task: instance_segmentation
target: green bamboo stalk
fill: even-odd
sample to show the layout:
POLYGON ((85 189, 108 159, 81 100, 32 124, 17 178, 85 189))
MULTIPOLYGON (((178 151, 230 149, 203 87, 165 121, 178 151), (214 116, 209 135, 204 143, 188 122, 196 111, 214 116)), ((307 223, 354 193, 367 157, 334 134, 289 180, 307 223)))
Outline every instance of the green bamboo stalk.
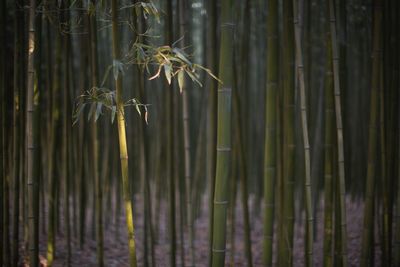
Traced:
MULTIPOLYGON (((283 162, 283 114, 283 93, 281 89, 277 93, 277 113, 276 142, 277 146, 276 155, 277 160, 276 169, 277 167, 276 176, 276 184, 275 188, 277 192, 277 195, 275 199, 276 203, 277 227, 277 251, 278 249, 277 261, 280 261, 279 254, 281 250, 280 246, 282 245, 282 241, 285 237, 284 228, 284 220, 285 222, 284 213, 284 195, 283 162)), ((278 88, 281 88, 283 85, 278 82, 278 88)))
POLYGON ((390 248, 391 238, 389 234, 390 225, 389 218, 389 201, 390 193, 388 187, 387 164, 386 133, 385 112, 384 108, 385 108, 384 92, 385 88, 383 85, 383 69, 381 65, 380 82, 380 87, 381 89, 379 93, 380 94, 379 111, 379 137, 380 155, 380 169, 382 185, 382 245, 382 262, 381 260, 383 266, 391 266, 390 252, 390 248))
MULTIPOLYGON (((192 215, 192 196, 191 183, 192 179, 191 158, 190 156, 191 152, 190 142, 189 127, 188 93, 185 79, 185 77, 180 85, 182 103, 182 116, 183 126, 184 160, 184 173, 185 181, 184 179, 185 186, 186 200, 186 213, 187 217, 186 221, 186 225, 188 233, 189 255, 189 263, 187 266, 195 267, 194 241, 193 239, 194 235, 194 231, 192 215)), ((185 31, 187 21, 185 15, 186 9, 185 0, 179 0, 179 32, 182 39, 180 43, 181 47, 185 48, 186 44, 185 31)))
MULTIPOLYGON (((237 147, 235 150, 238 172, 240 182, 241 192, 241 200, 243 208, 244 232, 245 251, 247 262, 247 266, 253 266, 252 262, 251 243, 251 235, 249 214, 248 201, 248 194, 247 183, 248 183, 246 162, 244 156, 244 152, 242 130, 241 116, 238 93, 237 90, 234 90, 233 95, 233 111, 235 115, 236 119, 235 144, 236 142, 237 147)), ((236 205, 232 205, 232 209, 235 209, 236 205)))
MULTIPOLYGON (((95 187, 96 201, 95 199, 96 221, 96 230, 97 252, 97 260, 98 266, 104 266, 103 245, 103 214, 102 195, 103 197, 102 181, 100 180, 99 167, 99 143, 98 139, 97 126, 95 116, 93 116, 92 120, 91 129, 92 153, 93 171, 93 175, 95 187)), ((89 15, 89 27, 90 49, 91 53, 90 57, 91 61, 91 87, 94 88, 98 86, 98 75, 97 44, 97 27, 96 19, 94 15, 89 15)))
MULTIPOLYGON (((332 179, 333 183, 334 205, 334 233, 333 231, 334 239, 334 246, 333 251, 334 255, 333 262, 335 266, 342 267, 342 257, 341 253, 342 249, 341 234, 341 220, 340 201, 339 188, 338 169, 334 167, 332 172, 333 174, 332 179)), ((337 166, 337 153, 338 155, 337 146, 337 142, 338 141, 334 140, 333 147, 333 166, 337 166)))
MULTIPOLYGON (((207 116, 207 148, 206 153, 207 157, 206 168, 207 184, 208 182, 209 202, 208 230, 209 246, 209 253, 208 266, 212 264, 212 240, 213 232, 212 234, 213 225, 213 206, 215 183, 216 159, 216 122, 217 102, 217 89, 216 81, 207 75, 206 86, 208 93, 207 116)), ((216 24, 217 18, 216 20, 217 1, 211 0, 206 0, 207 15, 207 46, 208 44, 206 57, 207 66, 213 73, 217 75, 217 41, 216 24)))
MULTIPOLYGON (((0 46, 0 93, 1 101, 2 105, 0 109, 0 162, 0 192, 3 192, 4 188, 4 183, 3 185, 4 178, 4 174, 3 161, 5 157, 4 152, 3 132, 5 127, 4 115, 5 105, 5 100, 4 96, 5 92, 5 70, 4 66, 5 60, 5 42, 2 41, 5 40, 5 29, 6 1, 2 1, 0 4, 0 35, 1 41, 0 46)), ((4 230, 3 219, 4 213, 3 200, 3 193, 0 197, 0 244, 2 245, 0 248, 0 264, 3 264, 3 257, 4 249, 3 242, 4 230)))
MULTIPOLYGON (((79 138, 81 141, 82 146, 81 146, 83 150, 81 154, 81 161, 79 165, 79 199, 79 236, 80 234, 79 240, 79 244, 81 249, 82 249, 85 243, 85 239, 86 227, 85 223, 86 215, 85 209, 86 205, 86 201, 85 170, 84 164, 85 156, 85 147, 83 143, 84 139, 83 135, 84 135, 83 129, 82 129, 79 134, 79 138)), ((82 124, 82 128, 84 128, 83 126, 82 124)))
POLYGON ((235 266, 236 244, 236 207, 237 189, 238 185, 237 181, 238 157, 238 153, 236 149, 233 149, 232 158, 232 169, 231 180, 229 186, 230 187, 229 198, 230 203, 228 211, 228 226, 230 229, 230 240, 229 240, 231 248, 229 260, 229 266, 231 267, 235 266))
MULTIPOLYGON (((125 207, 127 228, 128 232, 128 240, 130 257, 129 262, 131 267, 137 267, 136 250, 134 230, 133 216, 131 196, 129 185, 128 168, 128 157, 124 111, 124 105, 122 91, 122 79, 121 72, 115 80, 116 96, 117 121, 118 123, 118 135, 120 151, 121 170, 123 195, 125 207)), ((119 61, 120 59, 119 33, 118 24, 118 0, 112 0, 111 6, 112 14, 112 37, 113 57, 114 61, 119 61)))
POLYGON ((333 266, 332 250, 333 226, 333 200, 334 193, 333 168, 333 151, 334 119, 334 109, 332 67, 332 50, 330 32, 330 25, 327 25, 326 34, 326 47, 325 80, 325 110, 324 115, 325 119, 324 140, 324 198, 325 196, 324 205, 325 205, 324 212, 324 233, 323 258, 324 266, 329 267, 333 266))
MULTIPOLYGON (((166 102, 165 109, 166 109, 165 116, 165 122, 167 126, 166 135, 166 162, 166 166, 168 181, 168 190, 169 208, 168 213, 169 221, 170 263, 170 267, 176 267, 176 216, 175 211, 176 207, 175 184, 175 176, 176 172, 174 162, 175 157, 174 152, 174 129, 175 125, 174 120, 174 90, 172 85, 167 85, 166 83, 165 102, 166 102)), ((173 37, 173 13, 172 6, 173 8, 172 0, 166 1, 165 42, 172 47, 173 37)))
MULTIPOLYGON (((3 233, 2 246, 4 247, 3 258, 3 262, 5 266, 9 266, 11 263, 10 236, 10 174, 10 166, 11 146, 6 140, 7 136, 11 136, 10 127, 10 120, 8 106, 9 96, 7 92, 5 94, 5 102, 4 106, 8 107, 3 109, 4 119, 3 140, 3 151, 4 155, 2 165, 3 163, 3 189, 2 193, 3 201, 3 221, 1 222, 3 225, 3 233)), ((3 87, 7 89, 7 85, 3 87)))
MULTIPOLYGON (((203 190, 207 184, 208 180, 204 180, 204 169, 207 163, 206 160, 206 154, 207 144, 206 146, 207 138, 207 123, 207 112, 201 112, 200 119, 200 126, 198 134, 196 139, 195 160, 196 163, 194 167, 192 186, 192 188, 196 188, 193 194, 193 220, 197 219, 200 215, 202 199, 203 190)), ((206 101, 208 92, 203 91, 202 95, 201 104, 200 106, 207 111, 208 107, 206 101)), ((195 237, 192 238, 195 240, 195 237)))
POLYGON ((6 235, 7 228, 4 222, 4 217, 8 207, 5 206, 5 187, 4 185, 6 177, 5 176, 5 164, 7 155, 5 152, 5 131, 6 127, 5 112, 6 101, 5 97, 6 93, 6 84, 5 65, 6 61, 5 52, 5 25, 6 17, 5 19, 6 11, 6 1, 0 2, 0 20, 1 24, 0 33, 1 40, 0 55, 0 93, 2 104, 0 110, 0 151, 0 192, 2 192, 0 198, 0 242, 1 246, 0 251, 0 264, 5 263, 6 245, 5 247, 3 241, 6 235))
POLYGON ((233 70, 232 66, 233 62, 233 49, 232 45, 233 39, 232 0, 223 0, 221 8, 221 40, 219 70, 219 76, 223 84, 220 84, 218 90, 217 135, 217 157, 215 189, 214 196, 213 233, 212 256, 212 267, 223 267, 225 263, 226 231, 226 224, 228 197, 228 183, 231 149, 231 95, 233 80, 233 70))
MULTIPOLYGON (((299 22, 299 14, 296 0, 293 1, 294 20, 296 52, 297 77, 300 90, 301 116, 303 139, 305 163, 305 182, 304 186, 305 194, 306 226, 306 231, 305 266, 313 266, 313 217, 311 193, 311 169, 310 148, 307 117, 307 106, 305 84, 303 59, 301 39, 301 26, 299 22)), ((300 0, 300 5, 302 4, 300 0)))
MULTIPOLYGON (((54 260, 56 248, 55 236, 56 224, 56 202, 57 180, 55 176, 55 171, 56 147, 55 145, 58 140, 56 132, 59 120, 58 111, 59 102, 58 97, 60 89, 60 76, 61 54, 61 38, 57 30, 54 37, 55 47, 55 60, 53 76, 53 81, 51 93, 51 102, 49 135, 48 156, 48 186, 49 190, 48 203, 48 220, 47 253, 47 263, 49 267, 51 267, 54 260)), ((49 21, 46 26, 50 27, 49 21)), ((50 58, 48 58, 48 62, 50 62, 50 58)))
MULTIPOLYGON (((69 71, 70 59, 70 40, 69 35, 62 36, 63 42, 63 67, 63 88, 61 96, 62 96, 62 121, 61 144, 61 154, 60 171, 63 183, 64 210, 64 224, 66 239, 66 265, 71 267, 71 237, 70 214, 69 195, 70 197, 70 185, 69 181, 70 177, 69 168, 70 163, 69 160, 69 148, 68 150, 70 139, 68 133, 69 126, 70 126, 68 110, 69 102, 68 104, 70 81, 69 82, 70 75, 69 71)), ((70 17, 68 8, 69 4, 69 0, 64 3, 63 8, 66 8, 65 12, 62 17, 66 21, 68 22, 70 17)), ((69 26, 66 26, 66 31, 69 32, 69 26)))
MULTIPOLYGON (((145 265, 148 262, 146 248, 147 250, 147 239, 149 239, 151 266, 155 266, 156 264, 155 260, 154 241, 154 233, 152 211, 152 201, 150 188, 149 165, 148 167, 149 159, 149 146, 147 138, 146 123, 145 119, 141 118, 138 127, 139 150, 140 158, 140 173, 143 187, 144 205, 143 204, 144 212, 144 228, 145 236, 144 240, 145 246, 145 265)), ((145 90, 145 71, 143 66, 138 66, 137 70, 138 76, 138 98, 140 103, 147 103, 147 100, 145 90)), ((140 14, 136 21, 136 29, 138 29, 137 37, 140 43, 145 43, 145 38, 141 33, 145 32, 146 24, 144 15, 140 14)))
POLYGON ((368 266, 370 262, 373 230, 373 216, 374 210, 375 188, 376 165, 377 145, 378 132, 377 125, 378 121, 379 97, 379 88, 381 85, 380 79, 383 78, 380 76, 382 63, 381 38, 381 27, 382 19, 381 0, 374 0, 373 27, 372 62, 372 74, 370 102, 369 132, 368 139, 368 161, 365 202, 362 241, 361 257, 360 262, 362 266, 368 266))
POLYGON ((393 240, 390 236, 394 236, 393 227, 393 216, 395 201, 395 177, 397 165, 396 163, 397 149, 391 144, 396 143, 397 116, 399 78, 397 74, 399 71, 399 60, 398 52, 399 40, 398 28, 400 19, 398 15, 400 5, 399 5, 398 1, 387 1, 388 5, 386 9, 390 13, 389 18, 390 24, 386 27, 390 29, 390 48, 387 52, 388 56, 385 57, 392 59, 392 64, 388 66, 388 74, 391 75, 387 78, 382 77, 382 82, 385 84, 381 86, 386 89, 385 98, 387 110, 385 121, 387 128, 385 141, 386 151, 386 177, 384 187, 384 196, 388 198, 383 202, 387 204, 384 208, 384 213, 386 213, 386 225, 384 231, 386 238, 385 242, 386 246, 385 252, 382 255, 386 261, 386 265, 392 266, 393 262, 393 240))
POLYGON ((39 161, 34 157, 38 155, 34 152, 39 148, 36 147, 38 138, 37 131, 35 128, 35 115, 37 118, 37 112, 34 98, 35 82, 34 56, 35 54, 35 13, 36 5, 35 0, 30 0, 29 13, 29 23, 28 60, 28 69, 27 99, 27 174, 29 206, 28 212, 29 230, 29 254, 30 266, 36 267, 39 266, 38 244, 37 233, 35 233, 38 223, 38 214, 36 208, 36 201, 37 185, 39 177, 38 174, 39 174, 38 170, 39 166, 35 166, 39 161))
POLYGON ((20 111, 21 112, 19 101, 22 90, 24 85, 23 70, 19 63, 22 58, 22 51, 23 51, 21 34, 23 27, 23 22, 21 14, 22 13, 18 8, 19 1, 16 1, 15 9, 16 14, 15 27, 14 31, 16 35, 14 45, 15 49, 14 54, 14 85, 13 108, 13 162, 14 166, 13 170, 14 190, 14 199, 13 203, 14 207, 13 230, 12 264, 12 266, 17 267, 18 265, 19 253, 18 249, 19 249, 19 227, 20 203, 20 174, 19 170, 20 166, 20 146, 21 134, 22 132, 17 121, 21 119, 20 111))
MULTIPOLYGON (((394 216, 395 222, 394 244, 394 249, 393 253, 394 255, 394 266, 399 266, 400 264, 400 164, 398 164, 397 177, 397 197, 396 201, 395 218, 394 216)), ((400 131, 398 131, 397 136, 398 147, 397 148, 399 152, 400 150, 400 131)), ((400 106, 398 106, 398 112, 397 110, 398 118, 398 122, 396 123, 400 123, 400 106)), ((400 157, 398 157, 397 161, 399 161, 400 157)))
POLYGON ((277 161, 277 140, 276 136, 277 118, 277 106, 276 102, 278 101, 277 95, 278 85, 278 63, 279 59, 278 50, 278 0, 268 0, 267 31, 267 47, 266 86, 265 137, 264 160, 264 200, 265 204, 264 211, 264 227, 263 250, 263 264, 266 266, 272 266, 273 252, 273 232, 274 218, 275 196, 276 167, 277 161))
POLYGON ((34 104, 34 108, 35 110, 33 120, 33 125, 34 145, 36 148, 34 153, 33 170, 33 174, 36 178, 36 182, 34 188, 34 200, 33 202, 34 212, 36 215, 37 219, 34 226, 34 240, 37 247, 37 252, 39 256, 39 234, 40 212, 40 193, 42 185, 42 176, 43 172, 42 159, 42 148, 41 137, 42 133, 41 129, 42 125, 41 121, 42 115, 42 108, 43 104, 41 93, 43 90, 41 89, 42 85, 42 72, 40 66, 41 66, 42 52, 41 44, 42 34, 42 20, 40 16, 35 16, 35 51, 35 63, 34 67, 35 71, 34 104))
MULTIPOLYGON (((77 189, 78 197, 79 217, 78 221, 79 235, 79 246, 82 250, 85 243, 85 231, 86 233, 85 225, 85 205, 86 201, 85 182, 85 168, 84 164, 85 146, 84 142, 85 120, 80 120, 77 122, 76 149, 76 153, 75 157, 77 169, 75 170, 76 176, 77 189)), ((82 94, 88 85, 87 79, 88 57, 88 45, 87 43, 88 39, 88 35, 81 35, 79 39, 79 47, 81 54, 79 64, 80 73, 79 74, 79 88, 76 90, 77 94, 82 94)), ((89 31, 88 20, 89 20, 88 16, 83 16, 82 21, 82 27, 84 32, 89 31)), ((79 8, 83 8, 83 2, 79 2, 79 8)), ((109 166, 109 164, 103 164, 103 167, 109 166)))
POLYGON ((292 19, 293 19, 293 4, 291 0, 284 0, 283 3, 283 74, 283 108, 284 112, 283 123, 283 142, 284 146, 283 157, 283 190, 284 194, 283 205, 284 221, 283 230, 284 238, 279 240, 279 264, 282 266, 292 266, 293 257, 292 253, 293 247, 294 217, 294 177, 295 155, 294 116, 295 112, 294 97, 294 92, 295 90, 293 60, 294 62, 294 31, 292 19))
POLYGON ((333 69, 334 87, 334 98, 337 136, 338 162, 339 195, 340 197, 339 201, 340 217, 341 221, 340 225, 341 241, 341 251, 342 263, 343 267, 347 266, 347 235, 345 195, 346 192, 345 187, 345 175, 344 156, 343 133, 342 115, 341 106, 341 97, 339 67, 340 66, 338 49, 336 29, 336 23, 334 5, 334 0, 329 0, 329 13, 331 34, 332 50, 333 69))
MULTIPOLYGON (((393 252, 394 258, 393 262, 394 266, 400 266, 400 166, 399 162, 400 156, 400 132, 398 127, 397 129, 397 137, 395 134, 393 139, 397 139, 397 149, 397 158, 393 159, 394 164, 397 164, 397 169, 395 166, 394 170, 397 170, 397 177, 393 178, 397 180, 397 199, 395 200, 395 204, 394 227, 394 241, 393 252)), ((397 105, 397 108, 394 114, 397 115, 397 120, 395 120, 395 124, 397 121, 397 125, 400 126, 400 105, 397 105)), ((397 70, 399 67, 400 52, 397 55, 397 70)), ((397 16, 397 26, 400 26, 400 18, 397 16)), ((396 44, 399 44, 400 38, 397 34, 396 44)), ((398 3, 396 9, 397 13, 400 9, 400 6, 398 3)), ((399 103, 400 98, 400 94, 398 94, 396 99, 399 103)), ((396 190, 394 188, 393 192, 396 190)), ((393 172, 396 173, 396 171, 393 172)))

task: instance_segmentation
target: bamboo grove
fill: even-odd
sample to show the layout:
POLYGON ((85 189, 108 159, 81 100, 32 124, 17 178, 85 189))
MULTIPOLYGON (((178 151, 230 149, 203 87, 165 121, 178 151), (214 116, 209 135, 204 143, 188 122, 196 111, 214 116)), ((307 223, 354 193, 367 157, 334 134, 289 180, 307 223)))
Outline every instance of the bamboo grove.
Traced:
POLYGON ((296 266, 400 266, 400 52, 400 2, 387 0, 269 0, 265 1, 247 0, 5 0, 0 2, 0 266, 296 266))

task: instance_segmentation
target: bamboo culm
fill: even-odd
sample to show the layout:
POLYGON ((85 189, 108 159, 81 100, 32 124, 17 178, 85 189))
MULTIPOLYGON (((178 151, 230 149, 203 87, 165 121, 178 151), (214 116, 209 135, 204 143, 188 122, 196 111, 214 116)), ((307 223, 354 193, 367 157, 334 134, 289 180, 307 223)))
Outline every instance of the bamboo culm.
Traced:
POLYGON ((227 215, 229 174, 231 153, 231 101, 233 78, 233 49, 232 45, 233 39, 232 0, 223 0, 221 8, 221 40, 219 70, 219 75, 222 82, 218 88, 217 129, 217 155, 214 199, 213 212, 213 229, 212 258, 212 267, 220 267, 224 266, 225 262, 226 234, 226 223, 227 215))

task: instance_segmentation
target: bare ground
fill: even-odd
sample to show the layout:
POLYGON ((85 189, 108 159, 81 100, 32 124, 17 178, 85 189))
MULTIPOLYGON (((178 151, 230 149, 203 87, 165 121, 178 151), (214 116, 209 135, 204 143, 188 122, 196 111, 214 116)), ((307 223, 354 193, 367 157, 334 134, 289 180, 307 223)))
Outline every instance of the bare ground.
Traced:
MULTIPOLYGON (((122 213, 118 222, 105 216, 105 221, 112 221, 104 230, 104 256, 105 266, 128 266, 128 249, 125 231, 125 218, 122 213)), ((359 259, 360 255, 363 212, 363 202, 347 198, 347 204, 348 256, 349 266, 359 266, 359 259)), ((86 237, 85 244, 81 250, 76 231, 72 231, 72 249, 71 266, 97 266, 96 259, 96 244, 94 237, 92 215, 89 210, 86 220, 86 237)), ((208 219, 207 202, 203 201, 203 211, 200 217, 195 221, 196 231, 195 247, 196 255, 196 266, 208 266, 208 219)), ((166 210, 166 203, 161 204, 159 237, 155 247, 156 266, 169 266, 169 245, 166 210)), ((261 260, 262 254, 262 223, 261 214, 251 217, 251 231, 253 266, 262 266, 261 260)), ((243 237, 244 232, 241 207, 239 202, 237 207, 234 261, 234 266, 246 266, 243 237)), ((143 215, 140 198, 136 196, 136 207, 134 216, 136 231, 137 256, 139 266, 143 266, 143 215)), ((295 226, 294 255, 294 266, 303 266, 304 240, 304 223, 297 220, 295 226)), ((323 220, 322 205, 319 206, 317 216, 317 235, 314 245, 314 266, 322 266, 323 230, 323 220)), ((63 233, 63 223, 56 238, 56 254, 54 266, 66 266, 66 239, 63 233)), ((42 266, 46 266, 46 234, 41 231, 40 238, 40 254, 42 266)), ((379 266, 380 256, 379 239, 375 238, 375 266, 379 266)), ((177 266, 182 266, 180 247, 180 237, 177 236, 177 266)), ((229 234, 228 235, 226 262, 228 267, 232 253, 229 234)), ((186 260, 189 260, 188 246, 186 240, 184 247, 186 260)), ((179 228, 177 224, 177 231, 179 236, 179 228)), ((24 250, 23 244, 20 251, 24 250)))

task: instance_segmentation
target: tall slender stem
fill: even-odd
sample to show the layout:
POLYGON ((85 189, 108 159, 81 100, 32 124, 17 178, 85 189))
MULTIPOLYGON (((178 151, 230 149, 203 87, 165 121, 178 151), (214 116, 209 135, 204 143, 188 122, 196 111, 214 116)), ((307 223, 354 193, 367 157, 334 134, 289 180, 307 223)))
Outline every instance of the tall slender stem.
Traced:
POLYGON ((301 125, 303 136, 305 167, 305 178, 304 183, 306 220, 306 240, 305 257, 306 266, 313 266, 313 217, 311 193, 311 169, 310 146, 308 129, 307 106, 305 84, 303 59, 301 39, 301 27, 299 20, 300 15, 298 11, 296 0, 294 0, 293 6, 295 19, 294 19, 296 54, 296 63, 298 84, 300 89, 301 120, 302 124, 301 125))
POLYGON ((266 100, 266 108, 265 137, 264 160, 264 199, 265 203, 264 218, 263 262, 265 266, 272 266, 273 253, 273 235, 275 196, 275 190, 274 188, 276 180, 277 148, 276 129, 277 125, 277 106, 276 102, 278 101, 277 95, 278 85, 278 62, 279 58, 278 51, 278 0, 269 0, 268 3, 267 30, 267 49, 266 100))
POLYGON ((233 49, 232 45, 233 39, 232 0, 222 0, 221 27, 221 44, 220 51, 219 74, 222 81, 218 88, 217 137, 217 156, 216 175, 213 213, 213 233, 212 256, 212 267, 220 267, 224 266, 225 260, 226 234, 226 225, 228 198, 230 160, 231 156, 231 99, 233 79, 233 49))
POLYGON ((28 213, 29 235, 29 257, 31 266, 36 267, 39 265, 38 245, 38 240, 35 231, 37 229, 38 221, 38 216, 35 201, 36 201, 37 185, 39 178, 38 174, 40 173, 36 170, 40 167, 34 165, 41 162, 34 158, 37 154, 35 152, 38 148, 36 147, 38 138, 37 132, 34 128, 36 112, 37 112, 34 98, 35 96, 35 86, 34 82, 35 76, 34 62, 35 48, 35 13, 36 5, 35 0, 30 0, 29 13, 29 23, 28 27, 29 32, 28 41, 28 69, 27 99, 27 172, 28 178, 27 178, 29 205, 28 213))
POLYGON ((329 16, 331 33, 332 51, 333 68, 334 88, 334 98, 335 110, 337 138, 338 154, 338 160, 339 198, 340 219, 341 219, 340 227, 341 239, 341 251, 342 263, 343 267, 347 267, 347 231, 346 216, 345 193, 346 193, 345 186, 344 146, 343 141, 343 126, 342 119, 341 96, 340 84, 339 63, 339 57, 337 40, 336 25, 335 13, 334 6, 334 0, 329 0, 329 16))
MULTIPOLYGON (((118 133, 120 156, 123 196, 125 208, 128 237, 129 252, 130 256, 129 261, 131 267, 137 267, 136 250, 135 237, 132 205, 128 173, 128 156, 126 134, 125 123, 122 81, 122 75, 120 72, 115 80, 116 96, 117 121, 118 125, 118 133)), ((120 53, 118 21, 118 0, 112 0, 111 4, 112 16, 112 37, 113 57, 114 61, 120 61, 120 53)))

